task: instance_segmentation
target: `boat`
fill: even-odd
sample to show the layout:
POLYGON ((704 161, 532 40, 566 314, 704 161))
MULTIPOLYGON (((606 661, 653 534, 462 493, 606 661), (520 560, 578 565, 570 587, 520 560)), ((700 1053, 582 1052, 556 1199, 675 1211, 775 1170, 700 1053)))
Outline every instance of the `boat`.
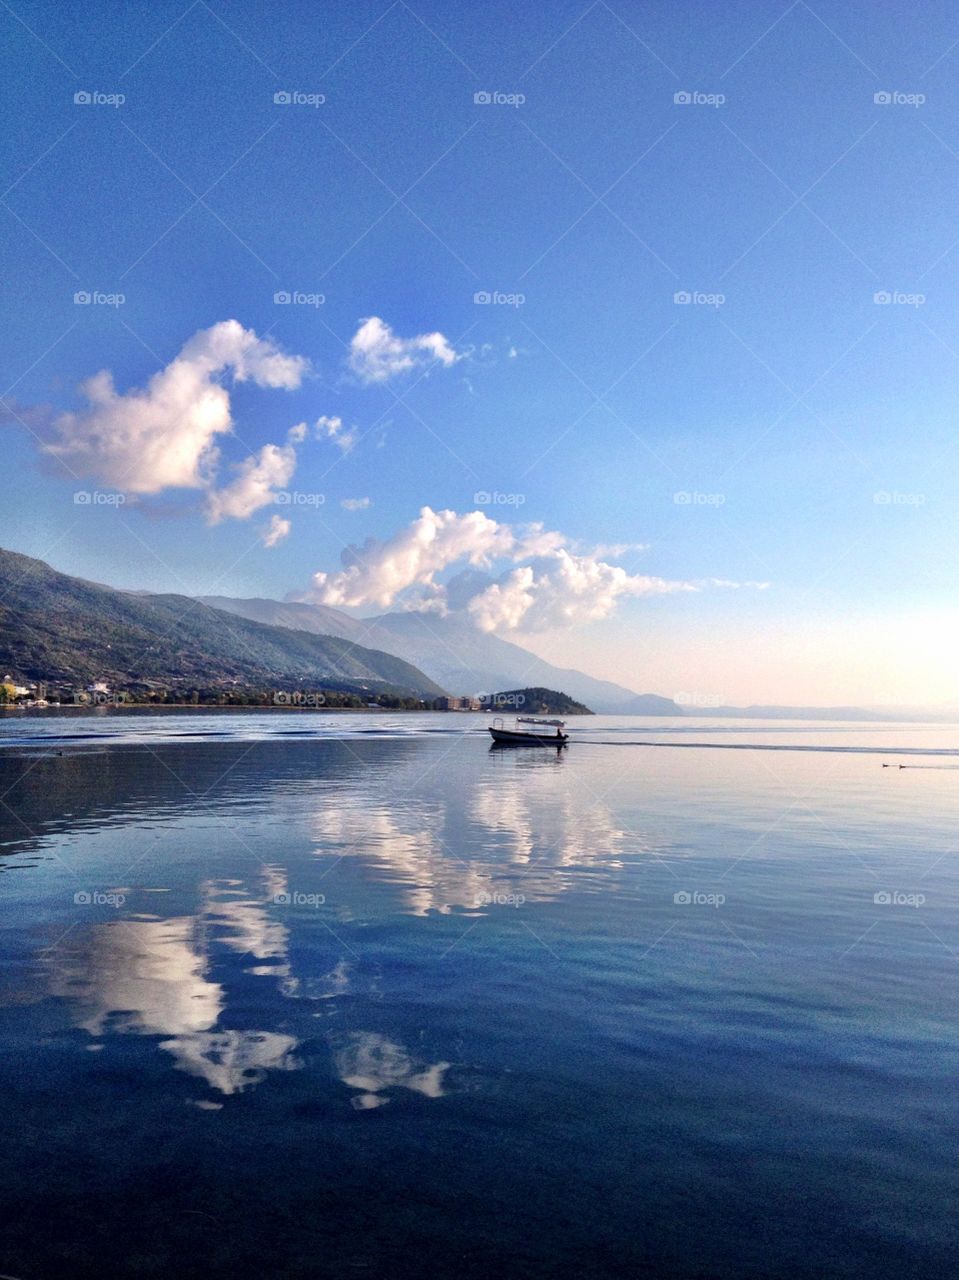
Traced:
POLYGON ((515 726, 533 726, 529 728, 506 728, 501 717, 497 717, 489 727, 489 731, 496 745, 561 747, 568 744, 569 736, 565 731, 565 722, 561 720, 543 719, 532 717, 516 717, 515 726), (555 732, 549 733, 537 731, 551 727, 555 732))

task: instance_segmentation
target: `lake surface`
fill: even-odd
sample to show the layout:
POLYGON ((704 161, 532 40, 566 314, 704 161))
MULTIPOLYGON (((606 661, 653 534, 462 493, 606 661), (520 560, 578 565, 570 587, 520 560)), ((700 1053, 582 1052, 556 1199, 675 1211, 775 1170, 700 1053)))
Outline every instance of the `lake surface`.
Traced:
POLYGON ((959 728, 948 726, 588 718, 575 723, 569 750, 490 750, 481 716, 201 710, 0 716, 0 1273, 26 1280, 95 1276, 262 1277, 924 1277, 954 1274, 959 1240, 959 728))

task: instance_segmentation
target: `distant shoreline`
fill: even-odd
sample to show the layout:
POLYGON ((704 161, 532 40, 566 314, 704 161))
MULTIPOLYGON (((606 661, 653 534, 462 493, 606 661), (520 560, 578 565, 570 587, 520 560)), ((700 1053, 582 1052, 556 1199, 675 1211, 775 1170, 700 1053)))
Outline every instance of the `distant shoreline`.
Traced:
POLYGON ((485 711, 445 711, 434 708, 398 708, 371 706, 352 707, 263 704, 235 705, 180 703, 127 703, 76 704, 69 703, 38 707, 0 706, 0 713, 15 713, 23 715, 42 715, 53 712, 134 712, 176 710, 187 710, 201 712, 257 712, 355 714, 403 714, 408 715, 431 714, 451 715, 480 714, 492 714, 485 711))

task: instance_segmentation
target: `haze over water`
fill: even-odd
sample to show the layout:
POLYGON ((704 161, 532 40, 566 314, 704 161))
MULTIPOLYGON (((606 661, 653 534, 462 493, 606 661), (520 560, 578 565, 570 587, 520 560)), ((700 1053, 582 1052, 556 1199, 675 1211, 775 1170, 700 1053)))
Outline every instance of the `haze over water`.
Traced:
POLYGON ((126 713, 5 719, 0 724, 3 855, 0 859, 0 1089, 2 1268, 9 1275, 457 1275, 910 1276, 948 1274, 957 1242, 956 930, 959 728, 583 719, 568 750, 490 751, 481 717, 126 713))

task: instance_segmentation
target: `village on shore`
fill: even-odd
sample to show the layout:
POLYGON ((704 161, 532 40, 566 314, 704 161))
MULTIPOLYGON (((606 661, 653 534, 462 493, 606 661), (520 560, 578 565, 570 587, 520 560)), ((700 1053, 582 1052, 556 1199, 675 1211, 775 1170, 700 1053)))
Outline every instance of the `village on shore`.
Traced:
POLYGON ((132 690, 113 688, 107 680, 99 679, 82 685, 53 681, 22 682, 8 673, 0 682, 0 709, 19 709, 171 706, 218 707, 242 707, 371 711, 518 712, 524 709, 539 712, 558 710, 589 712, 560 692, 538 688, 477 695, 443 695, 434 699, 424 699, 387 693, 329 689, 303 690, 264 690, 245 687, 236 682, 205 688, 175 688, 145 687, 132 690))

